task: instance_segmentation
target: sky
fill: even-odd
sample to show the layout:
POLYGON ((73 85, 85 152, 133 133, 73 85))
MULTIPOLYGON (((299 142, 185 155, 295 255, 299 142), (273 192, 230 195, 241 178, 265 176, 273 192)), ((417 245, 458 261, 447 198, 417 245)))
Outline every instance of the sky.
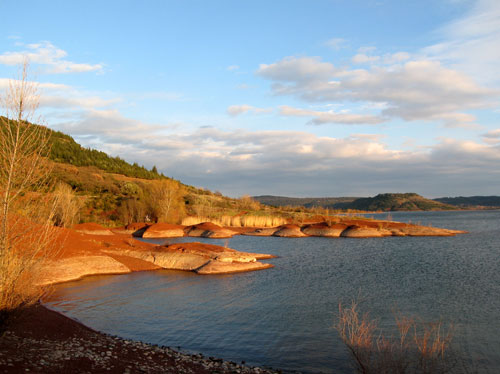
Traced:
POLYGON ((169 1, 14 1, 0 0, 1 27, 0 40, 0 91, 4 91, 25 57, 29 58, 31 79, 39 85, 41 94, 39 111, 48 127, 70 134, 81 144, 160 171, 187 184, 206 188, 235 197, 246 195, 317 196, 371 196, 386 192, 415 192, 427 197, 490 195, 500 194, 500 0, 379 0, 169 1))

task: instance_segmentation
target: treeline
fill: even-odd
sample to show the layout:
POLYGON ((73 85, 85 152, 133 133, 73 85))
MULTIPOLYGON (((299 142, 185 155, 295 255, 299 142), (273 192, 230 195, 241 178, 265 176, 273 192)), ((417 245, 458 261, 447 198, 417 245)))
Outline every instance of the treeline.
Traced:
POLYGON ((106 153, 93 149, 83 147, 74 141, 72 137, 61 132, 55 131, 51 131, 51 148, 50 157, 53 161, 71 164, 77 166, 93 166, 110 173, 122 174, 126 176, 147 179, 162 179, 166 177, 157 171, 155 165, 150 171, 143 166, 140 166, 136 163, 130 164, 119 157, 109 157, 106 153))
POLYGON ((458 197, 449 197, 437 198, 433 200, 443 203, 465 208, 476 207, 500 207, 500 196, 475 196, 465 197, 462 196, 458 197))
POLYGON ((332 210, 355 211, 408 211, 431 210, 452 210, 457 208, 446 203, 441 199, 429 200, 415 193, 385 193, 370 197, 363 198, 345 197, 304 198, 294 198, 275 196, 257 196, 253 198, 263 204, 279 207, 288 206, 301 206, 313 210, 316 208, 321 207, 332 210))

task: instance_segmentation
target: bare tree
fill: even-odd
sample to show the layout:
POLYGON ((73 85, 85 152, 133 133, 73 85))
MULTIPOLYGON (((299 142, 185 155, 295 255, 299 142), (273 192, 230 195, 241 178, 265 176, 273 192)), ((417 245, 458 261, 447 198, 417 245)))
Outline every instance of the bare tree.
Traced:
POLYGON ((171 180, 162 180, 152 186, 150 194, 150 203, 151 209, 157 221, 168 222, 176 222, 182 219, 185 212, 182 187, 178 182, 171 180))
POLYGON ((40 97, 37 85, 28 80, 28 61, 21 66, 18 79, 10 81, 9 86, 1 100, 5 116, 0 118, 0 191, 1 199, 0 222, 0 310, 9 310, 36 300, 40 295, 41 290, 36 286, 38 273, 49 249, 52 238, 52 205, 47 194, 40 193, 46 185, 50 167, 46 157, 49 150, 49 130, 42 126, 32 125, 33 121, 40 122, 35 116, 40 97))
POLYGON ((56 226, 65 227, 71 227, 78 219, 80 209, 82 205, 69 185, 61 182, 56 185, 54 192, 54 215, 53 219, 56 226))

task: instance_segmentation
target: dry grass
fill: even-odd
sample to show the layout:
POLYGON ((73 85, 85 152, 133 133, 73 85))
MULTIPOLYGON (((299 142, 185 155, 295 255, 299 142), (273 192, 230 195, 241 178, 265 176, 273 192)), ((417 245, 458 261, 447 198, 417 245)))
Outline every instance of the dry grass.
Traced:
POLYGON ((8 247, 4 248, 0 266, 1 270, 0 285, 0 310, 14 310, 20 306, 32 304, 38 300, 47 292, 47 288, 39 285, 39 280, 43 278, 44 270, 52 257, 56 254, 55 235, 56 228, 52 226, 50 217, 41 224, 36 224, 21 216, 11 215, 8 219, 8 247))
POLYGON ((450 350, 450 343, 452 339, 451 328, 444 329, 442 322, 434 323, 425 323, 412 318, 405 317, 395 314, 398 336, 385 337, 379 328, 376 321, 370 319, 368 315, 360 313, 357 302, 353 301, 349 307, 339 306, 339 319, 335 327, 344 343, 351 354, 356 372, 364 374, 401 374, 405 373, 420 374, 440 374, 462 372, 457 359, 450 350))
POLYGON ((188 226, 198 224, 204 222, 209 222, 226 227, 276 227, 287 223, 286 219, 282 217, 272 216, 256 216, 252 215, 236 216, 229 216, 225 215, 217 218, 202 216, 191 216, 185 217, 182 221, 182 225, 188 226))

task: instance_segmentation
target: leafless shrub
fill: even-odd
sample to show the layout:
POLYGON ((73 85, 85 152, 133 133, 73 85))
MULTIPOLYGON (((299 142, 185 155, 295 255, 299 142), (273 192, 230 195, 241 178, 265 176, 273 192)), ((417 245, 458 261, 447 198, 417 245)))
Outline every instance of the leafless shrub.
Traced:
POLYGON ((28 80, 28 64, 26 61, 20 69, 19 79, 10 81, 9 87, 1 98, 1 103, 6 116, 0 118, 0 192, 1 196, 0 225, 0 310, 12 310, 22 305, 34 302, 45 292, 37 283, 49 254, 54 248, 54 228, 52 224, 53 211, 50 199, 44 194, 50 169, 46 156, 49 150, 49 131, 46 127, 31 125, 33 121, 41 122, 33 117, 40 101, 36 84, 28 80))
POLYGON ((403 317, 399 313, 395 315, 398 336, 385 337, 379 328, 376 321, 369 318, 368 314, 360 314, 357 301, 353 301, 349 307, 339 306, 339 318, 335 327, 353 359, 354 366, 357 373, 368 374, 440 374, 466 372, 458 365, 459 361, 450 348, 452 337, 451 328, 444 328, 442 322, 432 323, 425 323, 414 318, 403 317))
POLYGON ((78 221, 79 214, 81 207, 79 199, 75 196, 74 192, 70 186, 64 183, 58 183, 54 191, 54 224, 61 227, 70 227, 78 221))

